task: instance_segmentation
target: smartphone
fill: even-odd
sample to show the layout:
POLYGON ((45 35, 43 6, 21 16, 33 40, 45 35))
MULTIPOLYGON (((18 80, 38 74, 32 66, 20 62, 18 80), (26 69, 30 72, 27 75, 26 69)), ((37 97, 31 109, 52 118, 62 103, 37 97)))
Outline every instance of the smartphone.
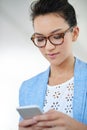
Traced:
POLYGON ((43 113, 38 106, 32 105, 34 106, 31 105, 29 106, 23 106, 16 108, 20 115, 23 119, 29 119, 37 115, 41 115, 43 113))

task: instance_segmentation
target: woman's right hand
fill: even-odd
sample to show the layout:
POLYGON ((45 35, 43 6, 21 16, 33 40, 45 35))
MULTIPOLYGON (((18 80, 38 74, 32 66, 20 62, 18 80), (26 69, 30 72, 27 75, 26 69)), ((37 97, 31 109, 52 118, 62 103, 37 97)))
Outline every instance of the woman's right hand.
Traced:
POLYGON ((32 119, 27 119, 29 120, 24 120, 19 122, 19 130, 35 130, 35 125, 37 122, 36 121, 32 119))

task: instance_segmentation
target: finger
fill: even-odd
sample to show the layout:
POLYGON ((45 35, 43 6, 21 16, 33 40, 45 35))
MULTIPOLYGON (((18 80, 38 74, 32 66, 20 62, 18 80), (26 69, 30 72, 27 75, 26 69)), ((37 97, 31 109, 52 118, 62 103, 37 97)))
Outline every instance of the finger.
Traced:
POLYGON ((45 128, 41 130, 66 130, 62 127, 51 127, 49 128, 45 128))
POLYGON ((62 127, 66 125, 66 121, 61 119, 60 117, 60 119, 52 120, 48 121, 50 120, 45 121, 41 121, 36 124, 38 127, 60 127, 58 126, 62 127))
POLYGON ((43 128, 41 127, 35 126, 37 127, 33 127, 33 130, 43 130, 43 128))
POLYGON ((32 119, 28 119, 30 120, 24 120, 20 122, 19 123, 19 127, 26 127, 37 123, 36 120, 32 119))
POLYGON ((37 122, 40 121, 44 121, 51 120, 49 121, 54 120, 55 120, 59 118, 59 113, 58 115, 59 112, 52 110, 48 112, 43 114, 44 115, 39 115, 34 117, 33 119, 37 121, 37 122))
POLYGON ((58 124, 58 120, 54 120, 52 121, 42 121, 37 123, 36 125, 39 127, 51 127, 59 125, 58 124))
POLYGON ((19 129, 17 130, 33 130, 33 129, 28 127, 28 128, 19 127, 19 129))

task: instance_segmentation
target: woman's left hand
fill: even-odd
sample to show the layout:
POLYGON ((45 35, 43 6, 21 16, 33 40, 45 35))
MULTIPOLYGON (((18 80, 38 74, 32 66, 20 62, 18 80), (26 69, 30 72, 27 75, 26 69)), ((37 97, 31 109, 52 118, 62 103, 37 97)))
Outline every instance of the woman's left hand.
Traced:
POLYGON ((34 117, 34 121, 35 120, 39 123, 36 124, 36 128, 39 128, 34 130, 40 130, 38 129, 43 130, 87 130, 87 126, 75 120, 67 115, 60 112, 53 110, 51 110, 47 112, 42 115, 41 115, 34 117))

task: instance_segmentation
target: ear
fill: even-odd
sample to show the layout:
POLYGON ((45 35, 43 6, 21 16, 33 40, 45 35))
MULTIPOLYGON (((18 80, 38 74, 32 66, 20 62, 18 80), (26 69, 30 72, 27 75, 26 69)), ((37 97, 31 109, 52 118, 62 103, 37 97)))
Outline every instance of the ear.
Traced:
POLYGON ((79 29, 76 25, 73 29, 72 36, 72 41, 76 41, 78 37, 79 33, 79 29))

